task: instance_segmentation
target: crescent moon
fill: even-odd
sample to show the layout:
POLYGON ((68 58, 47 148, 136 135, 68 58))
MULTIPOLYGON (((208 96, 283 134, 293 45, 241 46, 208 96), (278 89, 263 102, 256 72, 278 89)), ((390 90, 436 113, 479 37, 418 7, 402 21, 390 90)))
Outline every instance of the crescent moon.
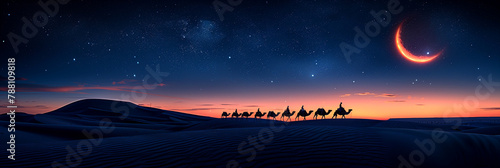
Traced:
POLYGON ((419 56, 413 54, 409 51, 403 46, 402 41, 400 35, 401 31, 402 23, 401 23, 398 28, 397 31, 395 38, 395 42, 398 49, 401 55, 405 57, 407 59, 414 62, 419 63, 426 63, 431 61, 438 57, 440 55, 441 55, 444 50, 444 49, 442 50, 438 53, 433 55, 429 55, 419 56))

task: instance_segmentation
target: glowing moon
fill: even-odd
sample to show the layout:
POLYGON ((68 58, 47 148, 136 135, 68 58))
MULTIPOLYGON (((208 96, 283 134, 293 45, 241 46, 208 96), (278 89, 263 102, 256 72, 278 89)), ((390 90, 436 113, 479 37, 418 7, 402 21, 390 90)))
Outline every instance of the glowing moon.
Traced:
POLYGON ((403 46, 402 41, 400 35, 401 31, 402 23, 401 23, 398 28, 397 31, 395 38, 395 42, 398 49, 402 56, 411 61, 418 63, 426 63, 431 61, 438 57, 444 50, 444 49, 442 50, 438 53, 433 55, 419 56, 413 54, 409 51, 403 46))

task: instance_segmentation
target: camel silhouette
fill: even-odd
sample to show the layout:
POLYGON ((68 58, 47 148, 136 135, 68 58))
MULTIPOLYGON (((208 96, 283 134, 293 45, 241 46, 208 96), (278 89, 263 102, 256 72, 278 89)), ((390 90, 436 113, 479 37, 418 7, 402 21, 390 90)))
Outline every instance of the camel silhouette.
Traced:
POLYGON ((283 113, 281 117, 282 120, 285 121, 286 121, 290 120, 291 122, 291 118, 289 118, 295 114, 295 112, 294 110, 291 114, 289 110, 284 112, 283 113), (285 120, 285 116, 287 119, 285 120))
POLYGON ((221 114, 221 118, 226 118, 232 114, 230 113, 224 112, 221 114))
POLYGON ((288 116, 287 122, 289 118, 291 121, 290 116, 292 116, 295 112, 294 110, 293 113, 290 113, 289 107, 288 105, 286 109, 281 116, 281 120, 284 120, 286 116, 287 118, 288 116))
POLYGON ((313 119, 317 119, 318 115, 322 116, 321 117, 321 119, 325 119, 326 118, 325 116, 330 114, 332 111, 333 110, 328 110, 328 112, 327 112, 322 108, 318 108, 317 112, 316 110, 314 117, 313 115, 313 119))
POLYGON ((335 119, 337 119, 337 115, 342 115, 341 119, 344 118, 345 120, 345 115, 347 115, 351 113, 352 111, 352 109, 348 109, 350 110, 347 112, 345 110, 342 106, 341 108, 339 108, 335 111, 333 117, 332 115, 332 120, 335 116, 335 119))
POLYGON ((300 118, 298 117, 303 117, 304 119, 305 121, 306 119, 306 117, 310 115, 311 115, 311 113, 315 111, 311 110, 310 110, 308 114, 307 112, 304 108, 304 106, 302 106, 300 111, 298 112, 296 117, 295 120, 297 120, 297 118, 300 122, 300 118))
POLYGON ((243 114, 239 114, 237 111, 237 108, 232 114, 231 118, 237 118, 243 114))
POLYGON ((260 112, 260 107, 254 116, 255 118, 259 117, 257 118, 261 118, 261 117, 266 115, 266 113, 264 113, 260 112))
POLYGON ((268 115, 267 116, 268 120, 271 116, 273 119, 274 121, 278 115, 279 117, 280 112, 276 113, 273 111, 269 111, 268 115))
POLYGON ((245 112, 244 111, 241 115, 241 118, 247 118, 253 114, 255 112, 249 112, 251 113, 245 112))

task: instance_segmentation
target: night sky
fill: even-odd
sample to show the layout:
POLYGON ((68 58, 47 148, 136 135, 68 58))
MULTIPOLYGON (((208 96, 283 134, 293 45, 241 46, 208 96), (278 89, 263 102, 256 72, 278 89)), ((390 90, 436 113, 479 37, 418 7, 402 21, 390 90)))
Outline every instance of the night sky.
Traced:
MULTIPOLYGON (((48 112, 79 99, 96 98, 131 101, 146 106, 216 117, 223 111, 234 111, 235 107, 240 111, 282 111, 289 105, 292 110, 298 111, 303 104, 307 111, 321 107, 334 110, 342 100, 344 107, 354 109, 352 118, 430 117, 458 116, 456 106, 464 105, 464 100, 475 95, 476 88, 491 74, 493 81, 500 81, 500 56, 498 52, 500 33, 499 10, 493 2, 424 1, 420 0, 400 1, 401 13, 392 14, 388 25, 380 27, 380 33, 371 38, 366 47, 357 47, 360 53, 353 53, 348 60, 339 45, 344 42, 355 47, 356 26, 365 31, 365 25, 374 19, 370 11, 388 10, 388 0, 376 1, 277 1, 247 0, 232 6, 233 10, 225 12, 223 21, 218 15, 211 1, 108 1, 104 2, 73 0, 64 5, 58 4, 59 11, 52 17, 48 17, 48 22, 25 44, 20 44, 16 54, 8 37, 11 32, 22 37, 23 16, 32 21, 34 13, 43 10, 36 1, 23 1, 7 0, 1 2, 1 56, 6 65, 8 57, 16 57, 17 95, 19 111, 34 114, 48 112), (443 51, 436 59, 425 63, 415 63, 402 56, 395 45, 395 34, 401 24, 401 39, 406 49, 415 55, 433 55, 443 51), (159 82, 150 78, 149 83, 156 83, 154 89, 138 90, 133 88, 141 87, 146 76, 151 76, 146 68, 157 69, 166 73, 159 82), (451 109, 456 113, 445 113, 451 109)), ((497 85, 495 91, 485 89, 491 96, 479 100, 473 109, 466 109, 466 116, 500 116, 500 89, 497 85)), ((2 81, 6 82, 7 66, 1 66, 2 81)), ((226 0, 220 0, 220 4, 230 5, 226 0)), ((2 109, 8 104, 5 98, 2 109)), ((4 86, 2 93, 7 94, 4 86)))

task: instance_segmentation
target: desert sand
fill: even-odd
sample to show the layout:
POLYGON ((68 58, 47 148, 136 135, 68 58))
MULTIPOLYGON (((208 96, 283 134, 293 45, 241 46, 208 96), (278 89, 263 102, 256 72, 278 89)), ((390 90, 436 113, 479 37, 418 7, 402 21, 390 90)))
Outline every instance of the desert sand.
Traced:
MULTIPOLYGON (((12 161, 5 158, 0 160, 2 167, 149 167, 314 167, 472 167, 500 167, 500 118, 457 118, 462 124, 450 123, 441 118, 372 120, 366 119, 331 119, 313 120, 311 115, 307 121, 285 122, 262 119, 223 119, 206 117, 139 106, 131 103, 108 100, 89 99, 75 102, 49 113, 34 115, 20 113, 16 114, 16 160, 12 161), (127 107, 129 112, 127 117, 122 117, 123 111, 117 112, 110 107, 127 107), (112 131, 104 129, 103 122, 114 126, 112 131), (90 133, 94 139, 87 139, 90 133)), ((0 115, 0 141, 8 142, 8 133, 6 128, 8 116, 0 115)))

